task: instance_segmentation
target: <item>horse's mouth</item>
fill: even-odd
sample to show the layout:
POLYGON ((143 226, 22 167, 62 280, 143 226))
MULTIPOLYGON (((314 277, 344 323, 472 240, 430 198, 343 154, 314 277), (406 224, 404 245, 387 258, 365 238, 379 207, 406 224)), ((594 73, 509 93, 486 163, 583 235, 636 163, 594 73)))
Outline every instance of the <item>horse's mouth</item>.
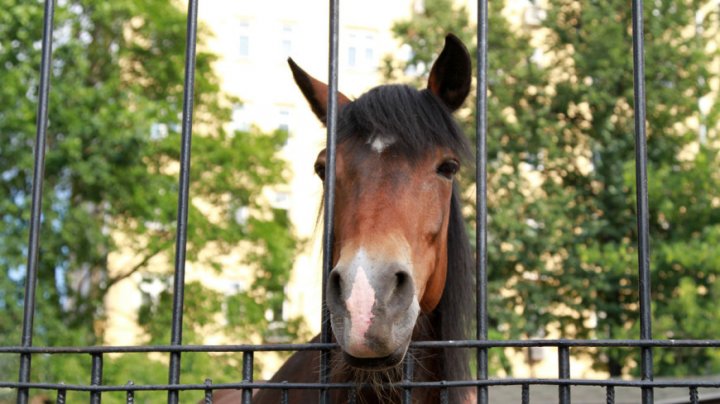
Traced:
POLYGON ((344 360, 351 366, 360 369, 364 370, 379 371, 395 367, 401 363, 405 356, 407 350, 407 346, 402 346, 388 356, 375 358, 361 358, 355 357, 343 351, 344 360))

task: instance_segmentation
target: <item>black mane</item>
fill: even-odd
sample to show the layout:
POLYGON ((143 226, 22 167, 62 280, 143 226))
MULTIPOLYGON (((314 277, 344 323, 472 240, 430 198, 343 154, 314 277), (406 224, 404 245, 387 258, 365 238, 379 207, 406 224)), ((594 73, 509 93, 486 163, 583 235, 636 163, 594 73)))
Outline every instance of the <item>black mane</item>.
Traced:
MULTIPOLYGON (((439 317, 434 321, 439 321, 441 333, 439 340, 460 340, 469 339, 474 310, 475 261, 465 228, 465 222, 462 215, 459 188, 455 183, 451 203, 450 221, 448 229, 448 272, 444 292, 440 302, 433 315, 439 317)), ((447 380, 458 380, 469 379, 470 374, 469 365, 469 350, 463 349, 445 349, 443 358, 444 376, 447 380)))
POLYGON ((383 85, 372 89, 341 109, 338 120, 338 143, 346 141, 361 141, 366 143, 376 136, 391 136, 397 141, 390 147, 396 152, 411 160, 420 157, 427 151, 436 147, 448 147, 460 158, 466 158, 471 155, 469 145, 465 136, 453 118, 449 110, 434 94, 427 90, 419 90, 405 85, 383 85))

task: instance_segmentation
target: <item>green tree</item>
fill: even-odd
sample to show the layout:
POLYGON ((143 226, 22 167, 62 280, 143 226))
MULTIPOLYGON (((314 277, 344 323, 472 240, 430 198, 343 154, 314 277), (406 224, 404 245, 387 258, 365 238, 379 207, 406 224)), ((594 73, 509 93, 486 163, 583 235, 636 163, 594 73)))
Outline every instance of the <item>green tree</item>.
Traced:
MULTIPOLYGON (((73 0, 59 3, 56 8, 44 198, 34 344, 55 346, 102 344, 105 326, 104 297, 116 283, 139 272, 149 282, 156 278, 168 283, 172 275, 177 198, 185 39, 185 12, 170 0, 100 2, 73 0), (134 266, 111 271, 109 256, 122 249, 136 255, 134 266), (149 266, 154 258, 168 264, 149 266)), ((201 49, 207 32, 201 28, 197 63, 188 242, 188 259, 223 271, 219 258, 243 243, 253 246, 239 263, 254 270, 255 282, 233 296, 225 296, 196 283, 188 284, 185 329, 188 342, 201 342, 199 331, 217 315, 235 314, 219 331, 243 340, 268 327, 264 309, 281 303, 296 241, 292 236, 286 212, 270 208, 260 197, 262 188, 286 182, 286 166, 277 154, 288 136, 283 131, 267 134, 254 130, 243 132, 226 130, 233 98, 222 95, 212 64, 216 57, 201 49), (238 220, 240 208, 251 212, 249 220, 238 220)), ((30 204, 30 190, 43 10, 40 2, 2 0, 0 19, 0 309, 0 345, 19 345, 30 204)), ((87 358, 36 356, 33 363, 33 380, 88 382, 87 358)), ((168 291, 148 298, 139 317, 151 343, 167 343, 169 326, 168 291)), ((219 377, 232 360, 218 361, 205 356, 201 366, 182 365, 197 378, 219 377)), ((0 359, 0 379, 13 380, 16 376, 17 357, 0 359)), ((116 374, 120 384, 130 377, 106 369, 106 378, 116 374)), ((297 324, 292 323, 286 331, 293 333, 297 324)))
MULTIPOLYGON (((490 4, 488 138, 489 154, 489 302, 491 328, 500 336, 508 338, 544 336, 549 327, 558 330, 564 338, 638 338, 633 99, 630 9, 625 1, 551 1, 543 25, 511 28, 495 4, 490 4)), ((706 45, 717 33, 717 13, 708 17, 698 35, 692 35, 696 12, 701 2, 679 0, 645 5, 646 70, 650 192, 654 336, 661 338, 712 338, 716 311, 711 309, 716 292, 715 279, 720 268, 713 248, 720 219, 717 147, 718 106, 705 118, 710 140, 689 154, 698 144, 697 129, 690 123, 699 116, 697 99, 710 91, 706 83, 718 74, 706 68, 717 54, 706 51, 706 45)), ((446 32, 454 32, 471 44, 474 32, 463 9, 455 9, 448 0, 427 0, 423 12, 395 25, 396 36, 415 51, 409 61, 386 61, 385 70, 387 76, 424 72, 446 32)), ((659 351, 655 355, 657 373, 667 375, 717 371, 718 355, 710 350, 659 351)), ((636 349, 577 352, 591 355, 597 367, 615 375, 637 371, 632 362, 640 357, 636 349)), ((474 138, 472 113, 464 113, 468 134, 474 138)))
MULTIPOLYGON (((560 54, 564 49, 569 53, 564 57, 572 67, 568 78, 558 83, 553 108, 556 113, 565 115, 563 132, 591 152, 593 170, 564 178, 565 186, 575 190, 574 204, 584 207, 585 217, 574 226, 578 229, 574 255, 578 262, 571 273, 584 281, 576 291, 577 300, 598 318, 591 335, 603 338, 637 338, 639 326, 637 310, 637 273, 636 244, 632 62, 630 55, 631 12, 622 1, 612 2, 556 2, 550 10, 547 24, 554 34, 550 49, 560 54), (590 114, 569 114, 573 107, 584 102, 590 106, 590 114)), ((720 267, 717 258, 705 255, 698 260, 698 254, 712 246, 720 224, 718 161, 716 147, 713 143, 702 144, 698 137, 698 129, 689 123, 699 118, 698 99, 710 91, 706 81, 719 73, 707 70, 717 53, 706 51, 706 45, 718 31, 717 13, 705 22, 705 35, 694 30, 696 13, 703 1, 678 0, 645 4, 645 45, 650 193, 651 261, 653 314, 656 319, 654 335, 660 338, 713 338, 713 329, 701 325, 717 322, 716 310, 712 310, 714 279, 720 267)), ((718 354, 708 350, 657 350, 655 356, 656 372, 662 375, 678 375, 718 371, 718 354)), ((613 376, 628 372, 631 358, 637 360, 638 351, 608 350, 607 368, 613 376)), ((717 138, 717 115, 708 121, 713 140, 717 138)))

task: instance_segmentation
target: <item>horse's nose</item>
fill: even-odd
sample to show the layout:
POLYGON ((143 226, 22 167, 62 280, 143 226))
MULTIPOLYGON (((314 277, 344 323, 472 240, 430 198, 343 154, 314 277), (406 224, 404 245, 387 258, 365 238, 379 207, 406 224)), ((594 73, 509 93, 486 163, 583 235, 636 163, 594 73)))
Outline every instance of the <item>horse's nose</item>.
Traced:
POLYGON ((382 335, 388 335, 397 321, 406 317, 414 298, 414 288, 411 273, 404 265, 394 263, 378 265, 361 265, 339 266, 331 271, 326 291, 328 307, 335 318, 342 317, 342 335, 335 335, 339 339, 345 341, 345 345, 351 355, 362 357, 378 356, 386 354, 382 335))
POLYGON ((385 270, 379 281, 377 289, 378 301, 382 303, 377 307, 378 312, 386 315, 391 319, 401 316, 411 303, 414 295, 414 289, 411 275, 409 271, 402 266, 398 265, 392 265, 385 270), (381 312, 386 309, 386 313, 381 312))
POLYGON ((371 273, 362 267, 352 268, 345 266, 338 266, 331 271, 327 287, 327 302, 331 310, 336 313, 355 311, 362 309, 369 312, 373 312, 377 315, 392 315, 394 311, 406 309, 411 303, 414 293, 413 282, 409 271, 404 266, 397 264, 390 264, 383 268, 373 269, 371 273), (355 307, 359 305, 364 307, 355 307))

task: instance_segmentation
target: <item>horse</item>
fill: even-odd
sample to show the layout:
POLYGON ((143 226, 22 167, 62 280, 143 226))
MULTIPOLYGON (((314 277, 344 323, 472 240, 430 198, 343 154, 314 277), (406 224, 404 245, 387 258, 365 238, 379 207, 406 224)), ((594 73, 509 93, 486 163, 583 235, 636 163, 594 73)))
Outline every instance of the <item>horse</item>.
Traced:
MULTIPOLYGON (((471 61, 467 49, 457 37, 449 33, 441 52, 431 69, 426 89, 418 90, 406 85, 384 85, 376 87, 354 100, 338 92, 337 144, 332 269, 325 287, 333 337, 340 349, 332 353, 330 379, 334 383, 351 383, 357 386, 353 393, 347 389, 329 389, 331 403, 348 403, 352 393, 358 403, 393 403, 401 401, 401 391, 391 385, 402 380, 402 363, 407 354, 415 361, 412 381, 469 380, 470 376, 468 351, 459 349, 408 349, 411 341, 466 339, 470 327, 474 282, 474 262, 462 215, 459 188, 454 176, 471 154, 468 141, 451 114, 463 104, 471 85, 471 61)), ((272 378, 271 382, 311 383, 319 381, 320 352, 301 351, 292 355, 272 378)), ((301 69, 292 59, 287 59, 294 79, 318 119, 325 124, 328 110, 328 86, 301 69)), ((413 403, 440 403, 441 390, 433 388, 412 388, 413 403)), ((312 403, 318 400, 318 390, 297 389, 288 391, 289 403, 312 403)), ((257 389, 253 396, 253 403, 281 403, 281 391, 276 389, 257 389)), ((447 392, 450 403, 474 402, 474 388, 451 388, 447 392)), ((240 403, 241 391, 224 391, 215 393, 215 403, 240 403)), ((319 179, 325 181, 327 155, 324 149, 318 156, 314 167, 319 179)))

